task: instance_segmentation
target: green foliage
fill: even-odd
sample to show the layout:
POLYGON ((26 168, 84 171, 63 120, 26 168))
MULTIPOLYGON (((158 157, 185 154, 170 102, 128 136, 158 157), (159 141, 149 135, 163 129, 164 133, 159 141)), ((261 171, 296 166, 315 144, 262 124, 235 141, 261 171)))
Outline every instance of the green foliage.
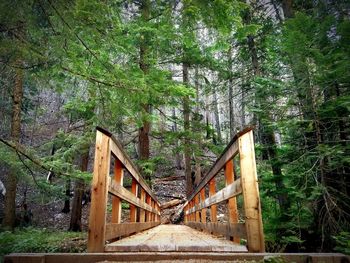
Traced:
POLYGON ((44 252, 48 253, 59 252, 84 252, 86 249, 86 233, 69 232, 65 232, 51 231, 45 229, 25 228, 23 229, 17 229, 13 232, 5 231, 0 233, 0 258, 7 254, 12 253, 35 253, 44 252))
POLYGON ((333 237, 336 242, 336 246, 334 249, 334 250, 345 254, 350 255, 350 232, 340 232, 337 236, 333 236, 333 237))

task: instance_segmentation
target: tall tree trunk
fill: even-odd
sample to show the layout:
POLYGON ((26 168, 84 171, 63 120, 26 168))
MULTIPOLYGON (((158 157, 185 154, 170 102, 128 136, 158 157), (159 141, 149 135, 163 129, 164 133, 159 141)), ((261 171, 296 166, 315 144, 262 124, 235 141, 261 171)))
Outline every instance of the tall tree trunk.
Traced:
POLYGON ((228 53, 229 59, 229 69, 231 73, 231 75, 229 79, 229 118, 230 136, 230 140, 232 139, 236 132, 235 129, 236 128, 234 112, 233 93, 233 78, 232 73, 233 69, 232 52, 232 47, 231 45, 228 53))
POLYGON ((71 189, 71 180, 69 179, 67 179, 66 182, 65 188, 66 186, 65 193, 65 197, 64 206, 61 212, 66 214, 70 212, 70 205, 71 189))
MULTIPOLYGON (((184 128, 185 135, 184 142, 184 152, 185 166, 186 188, 186 193, 188 197, 189 197, 193 189, 192 177, 191 170, 191 139, 189 138, 190 128, 190 111, 189 98, 190 97, 186 96, 183 99, 183 106, 184 128)), ((188 64, 184 62, 183 65, 183 81, 184 85, 188 85, 189 83, 189 79, 188 64)))
POLYGON ((193 187, 197 187, 201 179, 202 172, 201 171, 201 162, 199 156, 202 148, 201 127, 200 129, 201 122, 201 118, 199 109, 200 103, 199 97, 200 95, 200 91, 199 76, 198 69, 196 66, 195 71, 195 78, 196 100, 196 105, 192 123, 192 131, 196 139, 197 144, 196 145, 196 150, 194 151, 195 165, 195 178, 193 187))
POLYGON ((221 129, 220 124, 220 119, 218 105, 218 100, 216 88, 215 86, 213 91, 214 106, 214 110, 215 122, 215 126, 217 137, 217 141, 218 143, 222 143, 221 129))
MULTIPOLYGON (((176 164, 176 168, 180 170, 182 169, 182 158, 178 150, 176 150, 175 158, 176 164)), ((178 131, 177 123, 176 110, 177 109, 173 108, 172 117, 174 121, 172 129, 174 133, 177 133, 178 131)), ((176 149, 180 148, 179 147, 179 142, 176 138, 175 145, 176 149)))
POLYGON ((282 6, 284 17, 285 19, 290 18, 292 18, 294 16, 293 7, 292 9, 293 1, 294 0, 282 0, 282 6))
MULTIPOLYGON (((23 81, 24 73, 22 68, 22 61, 17 61, 17 67, 15 71, 15 80, 12 97, 13 101, 12 111, 11 130, 11 141, 18 143, 20 139, 21 131, 21 108, 23 96, 23 81)), ((17 175, 14 171, 10 170, 5 185, 6 189, 5 204, 3 226, 10 229, 13 229, 15 225, 16 209, 16 193, 18 180, 17 175)))
MULTIPOLYGON (((285 190, 286 189, 285 185, 283 181, 283 177, 281 164, 278 155, 277 150, 277 146, 273 129, 269 127, 268 123, 265 123, 264 120, 268 120, 268 122, 272 122, 271 113, 266 111, 265 111, 263 116, 259 116, 258 120, 261 133, 262 141, 270 162, 273 175, 275 179, 275 184, 278 191, 277 197, 279 204, 280 208, 284 215, 287 215, 290 207, 290 203, 287 194, 285 190)), ((248 47, 251 55, 251 59, 253 67, 254 76, 258 77, 262 75, 260 68, 256 47, 255 41, 253 36, 248 36, 248 47)), ((255 102, 260 104, 259 101, 264 101, 268 98, 259 98, 257 97, 255 102)), ((283 218, 286 220, 288 218, 283 218)))
MULTIPOLYGON (((83 196, 85 189, 85 184, 83 179, 77 179, 75 183, 74 194, 72 205, 72 210, 71 214, 69 230, 72 231, 82 231, 82 224, 81 220, 82 214, 82 202, 83 196)), ((81 156, 81 171, 83 172, 87 171, 88 167, 89 155, 89 150, 81 156)))
MULTIPOLYGON (((150 141, 149 137, 150 129, 151 125, 148 119, 149 115, 151 112, 151 105, 147 104, 142 105, 143 110, 142 115, 143 126, 139 130, 139 157, 141 160, 145 160, 149 159, 150 155, 150 141)), ((144 75, 147 75, 149 70, 149 46, 147 33, 141 34, 140 51, 139 66, 142 71, 144 75)), ((141 15, 144 23, 149 20, 150 12, 150 0, 143 0, 141 3, 141 15)), ((150 179, 149 177, 145 179, 150 179)))

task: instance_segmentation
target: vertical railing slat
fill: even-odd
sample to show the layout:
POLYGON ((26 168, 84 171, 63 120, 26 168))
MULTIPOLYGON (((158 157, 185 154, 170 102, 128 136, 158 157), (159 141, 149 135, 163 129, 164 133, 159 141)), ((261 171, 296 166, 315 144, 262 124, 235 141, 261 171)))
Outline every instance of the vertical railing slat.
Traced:
MULTIPOLYGON (((229 201, 227 203, 228 207, 228 212, 229 222, 232 223, 238 223, 238 215, 237 206, 236 197, 234 197, 227 200, 229 201)), ((225 171, 226 185, 228 185, 234 182, 235 178, 234 173, 234 163, 232 159, 228 161, 225 166, 225 171)), ((240 241, 240 239, 236 237, 229 237, 230 240, 231 238, 234 242, 239 243, 240 241)))
MULTIPOLYGON (((113 196, 112 201, 112 215, 111 222, 114 223, 121 223, 121 201, 119 197, 115 196, 113 196)), ((114 181, 117 183, 115 184, 123 185, 123 167, 121 162, 116 158, 115 160, 114 169, 114 181)))
MULTIPOLYGON (((130 222, 136 222, 137 217, 136 213, 137 215, 137 210, 135 206, 131 204, 130 205, 130 222)), ((133 178, 132 177, 132 181, 131 192, 136 196, 137 196, 138 186, 137 181, 133 178)))

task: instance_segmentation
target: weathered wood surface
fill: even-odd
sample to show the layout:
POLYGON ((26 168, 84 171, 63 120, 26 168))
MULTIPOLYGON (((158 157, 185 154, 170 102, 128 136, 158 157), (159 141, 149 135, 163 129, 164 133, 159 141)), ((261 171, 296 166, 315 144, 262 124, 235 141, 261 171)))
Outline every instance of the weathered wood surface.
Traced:
POLYGON ((205 251, 210 252, 216 251, 217 252, 247 252, 246 246, 236 244, 223 238, 216 237, 206 233, 198 231, 190 227, 182 225, 160 225, 156 227, 143 232, 106 245, 105 250, 107 252, 117 251, 122 252, 133 252, 152 251, 156 252, 173 251, 183 252, 186 251, 201 252, 205 251))
POLYGON ((89 221, 88 251, 89 252, 99 252, 103 251, 105 239, 105 232, 106 210, 107 197, 108 193, 107 188, 108 188, 109 168, 111 154, 110 153, 110 138, 105 135, 97 130, 95 151, 94 170, 94 176, 92 181, 91 202, 89 221))
POLYGON ((36 254, 28 253, 19 254, 17 253, 9 255, 5 257, 4 263, 84 263, 107 262, 156 262, 158 261, 163 263, 182 262, 194 263, 215 262, 253 262, 261 262, 268 259, 271 261, 282 262, 309 263, 350 263, 350 257, 339 253, 245 253, 227 252, 223 253, 211 252, 138 252, 114 252, 112 253, 40 253, 36 254))
POLYGON ((155 209, 153 208, 144 201, 139 198, 135 196, 136 190, 137 192, 136 183, 135 185, 133 184, 134 188, 132 190, 133 192, 128 191, 127 189, 122 186, 117 184, 113 181, 112 181, 110 186, 109 188, 109 192, 114 195, 117 196, 134 206, 130 206, 130 210, 133 215, 132 216, 133 220, 136 220, 136 211, 135 206, 139 207, 145 210, 155 213, 160 213, 155 209))
POLYGON ((250 132, 253 128, 249 127, 238 133, 233 137, 231 141, 225 149, 222 154, 204 177, 201 182, 196 188, 188 199, 188 200, 192 200, 200 191, 203 188, 210 182, 225 165, 228 161, 232 159, 238 152, 238 141, 237 139, 245 134, 250 132))
POLYGON ((234 182, 206 199, 205 200, 205 201, 200 203, 194 207, 188 210, 188 213, 192 213, 208 207, 219 203, 228 199, 236 196, 242 193, 241 182, 239 179, 234 182))
POLYGON ((182 204, 186 202, 186 200, 182 199, 183 200, 177 199, 173 200, 172 200, 161 204, 160 207, 162 209, 166 209, 171 208, 180 204, 182 204))
POLYGON ((259 190, 256 167, 254 145, 253 132, 245 133, 245 134, 238 138, 239 142, 240 165, 241 171, 241 181, 243 197, 244 208, 245 214, 245 221, 247 236, 248 248, 249 252, 265 252, 264 237, 261 207, 259 194, 259 190))
POLYGON ((149 187, 140 174, 140 173, 137 168, 131 160, 129 156, 125 153, 122 146, 118 140, 109 132, 101 127, 96 127, 97 131, 102 133, 109 137, 111 139, 110 150, 112 151, 113 155, 117 157, 121 162, 125 168, 129 171, 141 187, 146 190, 146 191, 152 198, 158 202, 156 197, 149 187))
MULTIPOLYGON (((119 197, 115 196, 113 196, 112 203, 112 215, 111 222, 114 223, 120 223, 121 221, 121 201, 119 197)), ((114 179, 115 183, 122 186, 123 184, 123 178, 124 174, 122 166, 122 163, 117 159, 115 160, 114 169, 114 179)))
POLYGON ((111 223, 106 225, 106 235, 105 233, 106 240, 114 239, 119 237, 128 236, 134 233, 137 233, 148 229, 156 226, 160 224, 160 222, 144 222, 142 223, 136 222, 132 223, 120 223, 122 224, 111 223))
POLYGON ((213 223, 209 222, 205 223, 195 222, 189 222, 185 224, 196 229, 205 231, 209 233, 222 235, 224 236, 228 236, 244 238, 244 240, 247 236, 246 232, 245 225, 241 223, 213 223))
MULTIPOLYGON (((237 206, 236 197, 231 197, 233 198, 228 199, 228 208, 229 222, 234 224, 238 223, 238 213, 237 206)), ((234 167, 234 162, 232 158, 230 161, 226 163, 225 168, 225 173, 226 185, 228 185, 232 184, 235 180, 234 167)), ((232 237, 234 242, 239 243, 240 243, 240 239, 236 237, 232 237)), ((227 238, 231 240, 232 236, 228 235, 227 238)))

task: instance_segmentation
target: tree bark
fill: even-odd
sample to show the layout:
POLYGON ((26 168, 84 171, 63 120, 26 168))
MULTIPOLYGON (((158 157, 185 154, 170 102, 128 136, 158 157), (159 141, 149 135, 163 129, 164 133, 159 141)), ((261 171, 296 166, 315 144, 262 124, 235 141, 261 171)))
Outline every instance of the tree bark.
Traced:
MULTIPOLYGON (((182 169, 182 159, 181 155, 178 150, 176 150, 175 158, 176 164, 176 168, 180 170, 182 169)), ((174 123, 172 128, 174 133, 177 133, 178 131, 177 123, 176 110, 177 109, 173 108, 172 118, 173 118, 174 123)), ((175 145, 176 149, 180 148, 179 147, 179 143, 177 139, 175 142, 175 145)))
POLYGON ((232 47, 231 45, 228 53, 229 59, 229 69, 231 74, 229 80, 229 118, 230 136, 230 140, 232 139, 236 132, 235 129, 236 128, 235 123, 234 109, 233 96, 233 78, 232 73, 233 69, 232 54, 232 47))
MULTIPOLYGON (((286 189, 285 185, 283 181, 283 176, 281 164, 279 160, 275 138, 274 131, 263 121, 268 119, 268 122, 272 122, 271 113, 266 111, 265 111, 262 116, 257 117, 259 124, 262 140, 264 147, 269 159, 273 175, 275 179, 275 184, 278 191, 277 197, 281 211, 283 211, 286 216, 290 207, 290 203, 287 194, 285 190, 286 189)), ((255 41, 253 36, 248 36, 248 47, 251 55, 251 59, 253 67, 254 76, 258 77, 262 75, 260 68, 257 52, 255 41)), ((268 98, 260 98, 256 98, 257 103, 265 101, 268 98)))
MULTIPOLYGON (((151 112, 151 104, 143 104, 142 106, 143 110, 142 115, 143 126, 139 130, 139 159, 144 160, 148 160, 150 156, 150 141, 149 136, 151 125, 148 119, 148 117, 151 112)), ((147 75, 149 70, 149 50, 148 37, 145 33, 141 35, 140 50, 139 66, 142 71, 144 75, 147 75)), ((150 12, 150 4, 149 0, 143 0, 141 3, 141 15, 144 22, 146 22, 149 20, 150 12)), ((149 177, 145 179, 150 179, 149 177)))
MULTIPOLYGON (((75 183, 74 195, 72 205, 72 210, 71 214, 69 230, 72 231, 79 232, 77 231, 82 231, 82 224, 81 220, 82 214, 82 202, 83 196, 85 189, 85 184, 83 179, 77 179, 75 183)), ((89 151, 88 151, 82 155, 81 160, 81 171, 85 172, 88 168, 89 155, 89 151)))
POLYGON ((218 143, 222 143, 222 139, 220 123, 220 119, 218 105, 218 101, 216 88, 214 87, 213 93, 214 99, 214 110, 215 122, 215 126, 217 137, 217 141, 218 143))
POLYGON ((70 212, 70 205, 71 189, 71 180, 69 179, 68 178, 66 182, 65 197, 64 206, 61 212, 66 214, 70 212))
MULTIPOLYGON (((185 134, 184 141, 184 152, 185 166, 186 188, 186 193, 188 197, 190 196, 193 189, 192 177, 191 170, 191 139, 189 138, 190 128, 190 111, 189 98, 190 97, 186 96, 183 99, 183 107, 184 129, 185 134)), ((183 82, 186 86, 187 85, 189 84, 188 69, 188 64, 184 62, 183 65, 183 82)))
POLYGON ((284 19, 291 18, 294 16, 293 7, 292 9, 293 1, 294 0, 282 0, 282 7, 284 15, 284 19))
MULTIPOLYGON (((16 143, 19 143, 20 139, 21 131, 21 110, 23 95, 23 83, 24 73, 22 69, 20 68, 22 63, 20 60, 16 63, 18 66, 15 71, 15 80, 12 97, 13 101, 12 111, 11 130, 11 140, 16 143)), ((6 228, 13 229, 15 225, 16 209, 16 194, 18 179, 16 173, 10 169, 6 182, 5 186, 6 188, 4 216, 3 225, 6 228)))

